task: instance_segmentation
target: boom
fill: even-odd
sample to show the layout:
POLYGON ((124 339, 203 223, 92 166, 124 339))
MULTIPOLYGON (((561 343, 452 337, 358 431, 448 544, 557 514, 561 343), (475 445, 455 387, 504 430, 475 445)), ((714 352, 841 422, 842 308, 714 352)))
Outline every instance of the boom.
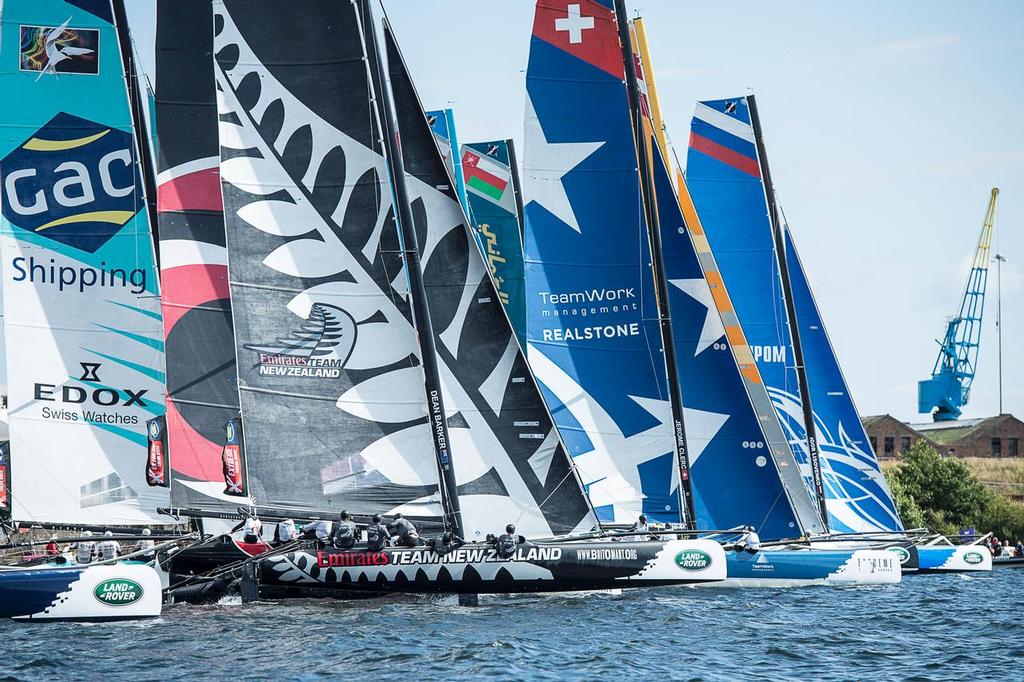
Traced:
POLYGON ((993 187, 976 253, 958 315, 948 321, 944 339, 939 342, 940 350, 933 369, 931 378, 920 382, 918 388, 918 411, 922 413, 930 412, 934 409, 933 417, 934 421, 949 421, 957 419, 961 413, 961 407, 968 402, 972 383, 975 376, 979 347, 993 228, 999 189, 993 187))

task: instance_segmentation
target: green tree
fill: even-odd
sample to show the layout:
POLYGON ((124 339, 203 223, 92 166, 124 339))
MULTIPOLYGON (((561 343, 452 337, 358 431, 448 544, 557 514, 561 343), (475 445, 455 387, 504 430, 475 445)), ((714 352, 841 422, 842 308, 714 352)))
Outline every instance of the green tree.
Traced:
POLYGON ((928 526, 923 511, 918 505, 913 496, 909 494, 897 474, 897 468, 885 470, 886 479, 905 528, 920 528, 928 526))
POLYGON ((925 524, 937 532, 952 533, 966 526, 978 526, 990 504, 992 495, 974 476, 961 460, 951 457, 944 458, 923 440, 918 440, 903 457, 899 465, 893 469, 891 477, 907 496, 911 497, 922 513, 925 524))

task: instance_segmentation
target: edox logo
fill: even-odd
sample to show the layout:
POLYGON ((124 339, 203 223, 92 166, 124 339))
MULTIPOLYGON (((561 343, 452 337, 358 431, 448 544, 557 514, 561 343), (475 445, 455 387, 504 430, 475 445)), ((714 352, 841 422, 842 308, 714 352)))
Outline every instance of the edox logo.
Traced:
POLYGON ((79 362, 82 369, 82 375, 79 380, 82 381, 91 381, 96 382, 100 381, 97 373, 102 363, 83 362, 79 362))
POLYGON ((144 205, 140 181, 136 171, 133 140, 130 133, 61 112, 0 162, 3 196, 3 216, 16 227, 78 249, 92 253, 108 242, 144 205))

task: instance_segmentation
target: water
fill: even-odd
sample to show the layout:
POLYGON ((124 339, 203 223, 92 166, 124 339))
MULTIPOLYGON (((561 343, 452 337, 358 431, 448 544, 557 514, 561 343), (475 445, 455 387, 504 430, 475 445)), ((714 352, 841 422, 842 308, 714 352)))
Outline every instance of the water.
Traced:
POLYGON ((1024 622, 1019 611, 1024 569, 998 569, 988 576, 911 576, 900 585, 868 588, 726 589, 666 588, 574 596, 484 597, 479 608, 459 608, 453 598, 398 597, 364 602, 306 602, 169 607, 162 618, 152 621, 112 624, 23 624, 0 620, 0 680, 85 679, 143 680, 248 679, 284 680, 347 676, 422 679, 501 677, 517 679, 650 678, 697 679, 891 679, 939 680, 984 677, 1021 677, 1019 666, 1024 654, 1024 622))

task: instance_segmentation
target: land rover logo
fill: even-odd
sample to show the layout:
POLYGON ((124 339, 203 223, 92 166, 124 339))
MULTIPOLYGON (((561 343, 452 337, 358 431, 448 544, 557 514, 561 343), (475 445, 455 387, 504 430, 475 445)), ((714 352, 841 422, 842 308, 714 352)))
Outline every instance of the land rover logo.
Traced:
POLYGON ((149 422, 148 431, 149 435, 152 440, 160 440, 160 425, 155 419, 149 422))
POLYGON ((910 558, 910 554, 905 548, 896 546, 897 547, 890 547, 889 551, 895 554, 899 557, 899 562, 901 565, 906 563, 910 558))
POLYGON ((226 425, 225 429, 226 433, 226 438, 228 442, 234 441, 235 437, 234 430, 234 426, 233 422, 229 421, 226 425))
POLYGON ((97 600, 106 605, 117 606, 129 605, 137 602, 142 598, 144 590, 140 584, 130 579, 108 579, 98 584, 94 590, 94 595, 97 600))
POLYGON ((712 562, 710 555, 700 550, 686 550, 677 554, 675 558, 675 562, 680 568, 690 571, 702 570, 710 566, 712 562))
POLYGON ((979 564, 983 562, 983 556, 979 552, 973 551, 965 554, 963 558, 967 564, 975 565, 979 564))

